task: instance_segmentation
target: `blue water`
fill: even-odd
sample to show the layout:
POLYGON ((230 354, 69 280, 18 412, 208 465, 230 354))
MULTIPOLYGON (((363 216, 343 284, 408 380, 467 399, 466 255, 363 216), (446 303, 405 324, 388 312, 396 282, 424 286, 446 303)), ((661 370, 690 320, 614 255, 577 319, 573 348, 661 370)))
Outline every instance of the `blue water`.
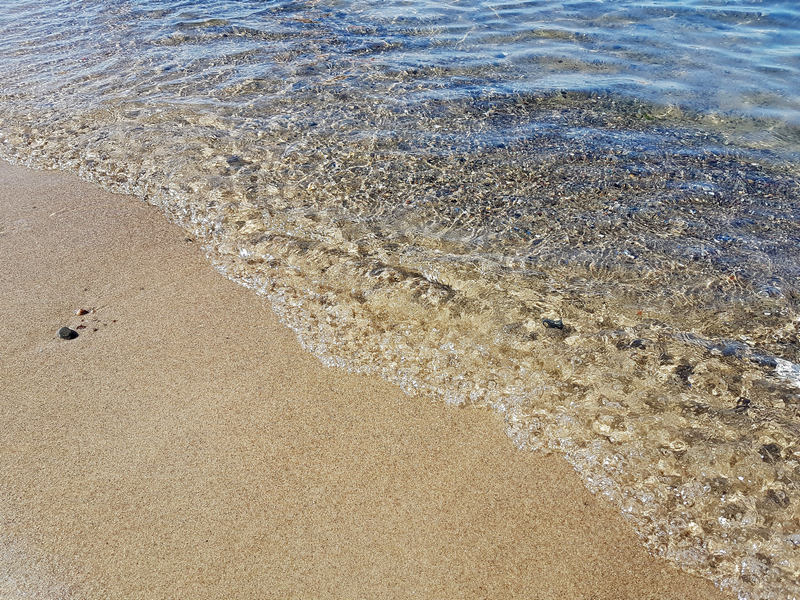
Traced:
MULTIPOLYGON (((613 92, 667 105, 675 104, 705 111, 744 114, 800 124, 800 12, 795 2, 774 0, 762 2, 718 2, 672 1, 635 3, 622 1, 566 2, 267 2, 109 2, 90 4, 70 2, 6 2, 1 17, 6 37, 6 57, 17 55, 21 69, 38 56, 37 66, 56 70, 91 60, 97 68, 129 71, 133 58, 138 78, 128 81, 137 92, 155 92, 147 86, 159 81, 175 81, 163 72, 178 68, 184 73, 183 82, 210 77, 215 85, 205 91, 213 96, 228 83, 306 68, 306 83, 326 71, 349 71, 352 76, 374 72, 383 77, 409 78, 430 83, 444 96, 474 93, 476 89, 515 93, 567 90, 613 92), (328 65, 315 70, 313 57, 324 53, 328 65), (293 57, 290 63, 282 61, 280 55, 293 57), (424 70, 437 69, 426 79, 424 70), (191 71, 200 62, 205 68, 191 71), (248 57, 237 62, 234 55, 248 57)), ((93 74, 91 69, 80 69, 75 75, 84 78, 93 74)))

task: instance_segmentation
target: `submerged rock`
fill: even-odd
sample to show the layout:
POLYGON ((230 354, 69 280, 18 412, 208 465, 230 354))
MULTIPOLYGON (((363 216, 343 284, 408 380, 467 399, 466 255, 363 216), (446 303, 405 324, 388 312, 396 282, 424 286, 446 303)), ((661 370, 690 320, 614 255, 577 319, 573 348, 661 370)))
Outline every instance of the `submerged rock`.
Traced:
POLYGON ((763 445, 759 448, 759 453, 761 456, 763 461, 768 463, 773 464, 781 459, 782 455, 780 446, 774 443, 771 443, 763 445))
POLYGON ((564 330, 564 325, 562 319, 555 320, 546 318, 542 320, 542 322, 546 328, 551 328, 564 330))

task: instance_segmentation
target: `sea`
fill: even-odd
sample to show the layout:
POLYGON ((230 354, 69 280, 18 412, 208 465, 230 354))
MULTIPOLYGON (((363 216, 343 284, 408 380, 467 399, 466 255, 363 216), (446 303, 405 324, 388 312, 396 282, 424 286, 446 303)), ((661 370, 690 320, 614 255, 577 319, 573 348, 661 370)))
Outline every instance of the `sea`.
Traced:
POLYGON ((502 414, 508 434, 520 451, 555 452, 568 460, 590 490, 611 500, 652 552, 744 599, 800 599, 800 4, 795 0, 408 0, 140 1, 0 0, 0 157, 32 167, 63 170, 155 205, 205 248, 211 266, 266 298, 307 349, 329 365, 381 375, 409 392, 457 406, 478 405, 502 414))

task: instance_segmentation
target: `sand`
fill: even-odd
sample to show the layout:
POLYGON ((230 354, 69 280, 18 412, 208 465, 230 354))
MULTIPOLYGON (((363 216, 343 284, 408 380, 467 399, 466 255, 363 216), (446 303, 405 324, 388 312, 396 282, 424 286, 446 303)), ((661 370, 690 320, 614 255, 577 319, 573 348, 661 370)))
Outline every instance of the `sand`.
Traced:
POLYGON ((0 362, 0 598, 488 598, 701 599, 730 598, 706 582, 645 553, 628 523, 607 502, 588 493, 563 459, 516 450, 505 435, 500 418, 487 410, 447 407, 428 398, 411 398, 382 380, 325 367, 300 347, 292 332, 278 322, 265 300, 223 278, 210 267, 199 247, 152 208, 130 197, 109 194, 66 174, 34 171, 1 163, 0 170, 0 300, 3 315, 0 362), (78 339, 63 341, 55 333, 62 326, 81 327, 78 339))

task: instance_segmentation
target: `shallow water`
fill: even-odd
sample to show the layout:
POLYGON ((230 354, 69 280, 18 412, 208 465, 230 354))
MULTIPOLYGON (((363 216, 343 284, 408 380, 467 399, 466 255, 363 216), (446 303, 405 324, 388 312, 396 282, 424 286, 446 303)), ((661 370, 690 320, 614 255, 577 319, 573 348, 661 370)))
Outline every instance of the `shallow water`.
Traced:
POLYGON ((509 434, 519 447, 561 451, 591 488, 611 498, 632 521, 649 549, 748 598, 800 598, 800 310, 800 13, 791 2, 423 2, 129 2, 83 3, 38 1, 5 3, 0 11, 0 147, 5 157, 34 166, 66 169, 118 191, 133 193, 160 207, 204 243, 219 270, 264 294, 310 350, 331 364, 382 374, 412 393, 425 392, 450 402, 488 405, 505 415, 509 434))

